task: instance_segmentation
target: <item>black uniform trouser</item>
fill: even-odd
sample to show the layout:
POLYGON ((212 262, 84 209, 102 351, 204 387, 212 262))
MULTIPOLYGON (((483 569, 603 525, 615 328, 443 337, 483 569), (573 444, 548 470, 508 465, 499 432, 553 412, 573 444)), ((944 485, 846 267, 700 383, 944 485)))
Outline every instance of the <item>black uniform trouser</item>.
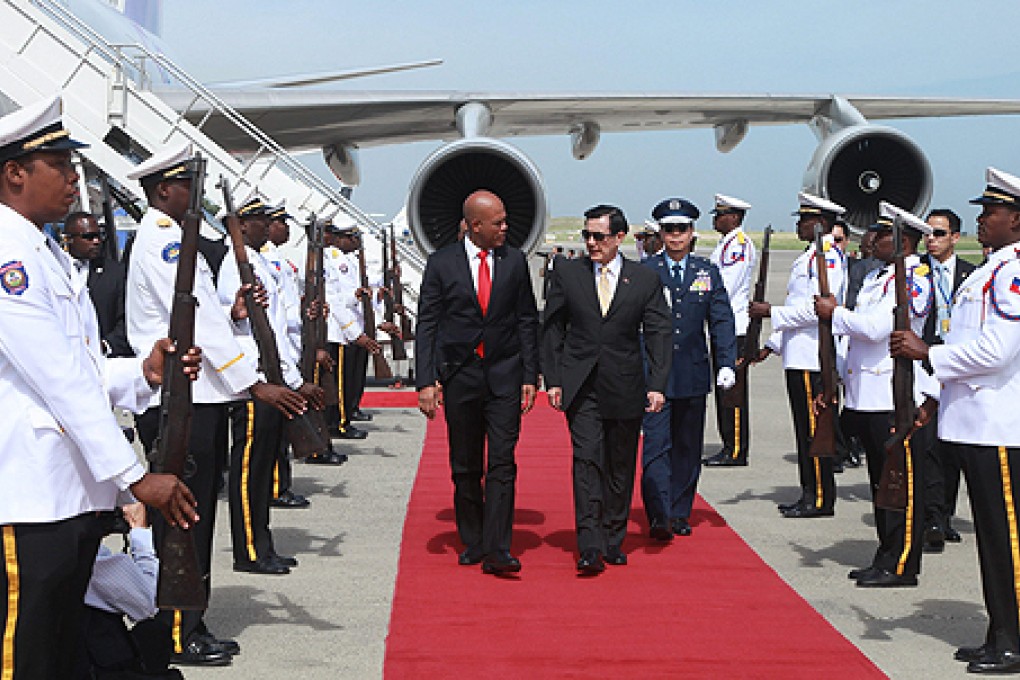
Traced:
MULTIPOLYGON (((203 575, 207 593, 211 593, 211 558, 218 487, 221 481, 228 448, 228 403, 216 404, 196 404, 193 408, 188 460, 183 480, 195 497, 200 520, 192 530, 200 571, 203 575)), ((203 611, 160 610, 158 617, 172 628, 175 652, 182 651, 192 633, 204 631, 203 611)), ((136 428, 145 451, 150 451, 158 434, 158 408, 151 408, 136 418, 136 428)), ((159 513, 153 511, 150 515, 154 532, 154 542, 158 552, 165 527, 164 520, 159 513)))
POLYGON ((271 499, 276 499, 290 490, 292 482, 292 463, 288 444, 285 437, 281 437, 281 443, 278 449, 272 476, 272 488, 271 499))
POLYGON ((876 496, 887 454, 885 448, 893 422, 893 412, 869 412, 845 409, 844 414, 847 426, 858 436, 866 453, 868 473, 873 502, 873 509, 879 544, 872 561, 872 566, 903 576, 915 576, 920 572, 924 529, 925 431, 919 431, 908 440, 906 464, 907 504, 904 512, 885 510, 874 506, 876 496))
MULTIPOLYGON (((723 444, 722 453, 726 456, 738 461, 747 461, 749 437, 749 398, 748 380, 744 380, 742 386, 741 407, 725 408, 722 403, 724 391, 720 389, 715 389, 714 394, 718 432, 723 444)), ((737 357, 743 352, 745 336, 736 336, 737 357)), ((716 363, 713 354, 713 375, 718 375, 719 367, 716 363)))
POLYGON ((578 551, 599 550, 604 554, 609 546, 620 547, 625 537, 630 510, 636 470, 637 449, 642 421, 641 417, 623 419, 606 417, 601 412, 594 386, 594 371, 581 387, 566 413, 573 450, 573 484, 578 551))
POLYGON ((521 417, 519 388, 506 395, 496 395, 491 390, 480 359, 475 356, 443 384, 443 389, 452 481, 454 485, 454 507, 458 533, 463 544, 470 548, 479 548, 486 553, 509 550, 511 546, 517 467, 515 461, 515 449, 519 438, 521 417))
POLYGON ((346 429, 350 424, 350 415, 358 410, 366 385, 366 377, 369 354, 368 350, 356 344, 352 343, 344 346, 343 351, 344 356, 343 367, 344 374, 343 379, 346 385, 344 392, 344 418, 341 422, 341 430, 346 429))
POLYGON ((1020 529, 1017 516, 1016 491, 1020 483, 1020 448, 983 446, 944 442, 960 459, 967 484, 975 528, 983 595, 989 618, 989 624, 985 642, 997 651, 1020 652, 1020 625, 1018 621, 1018 593, 1020 589, 1020 563, 1016 560, 1020 552, 1020 529))
POLYGON ((84 597, 105 525, 99 514, 94 512, 55 522, 0 525, 0 553, 2 560, 0 587, 0 674, 13 680, 65 680, 72 676, 85 608, 84 597))
POLYGON ((929 434, 926 441, 928 448, 925 463, 926 484, 925 495, 925 523, 945 528, 956 511, 962 467, 960 458, 956 448, 936 438, 938 418, 937 413, 925 429, 929 434))
POLYGON ((330 341, 325 348, 336 367, 330 372, 317 371, 317 384, 327 392, 326 405, 324 413, 327 428, 332 430, 339 429, 346 419, 345 406, 345 388, 343 368, 344 354, 344 346, 330 341))
POLYGON ((274 551, 269 525, 273 472, 282 438, 282 414, 273 407, 257 400, 250 400, 230 406, 230 414, 232 438, 228 487, 233 557, 236 562, 253 562, 261 558, 268 558, 274 551))
POLYGON ((785 370, 788 396, 791 408, 796 442, 801 493, 800 502, 821 511, 834 509, 835 495, 834 457, 812 457, 809 452, 815 421, 812 409, 812 401, 821 390, 821 372, 796 369, 785 370))

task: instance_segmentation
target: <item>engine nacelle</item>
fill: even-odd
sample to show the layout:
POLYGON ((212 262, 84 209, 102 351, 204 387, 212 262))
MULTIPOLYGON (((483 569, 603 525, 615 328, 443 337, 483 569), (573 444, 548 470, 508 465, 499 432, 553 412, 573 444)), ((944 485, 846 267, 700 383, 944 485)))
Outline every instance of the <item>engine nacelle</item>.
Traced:
POLYGON ((412 180, 407 207, 407 215, 411 233, 419 248, 427 254, 456 240, 462 218, 463 201, 475 190, 486 189, 501 197, 508 215, 507 243, 530 254, 542 241, 548 221, 546 192, 537 167, 518 149, 501 141, 484 137, 473 137, 455 141, 440 148, 425 160, 412 180))
POLYGON ((825 137, 815 152, 805 174, 803 184, 806 191, 825 197, 845 207, 847 211, 844 217, 848 223, 857 227, 865 228, 877 221, 879 202, 883 200, 920 216, 928 207, 932 194, 933 180, 929 162, 919 147, 903 133, 893 128, 867 125, 856 125, 841 129, 825 137))

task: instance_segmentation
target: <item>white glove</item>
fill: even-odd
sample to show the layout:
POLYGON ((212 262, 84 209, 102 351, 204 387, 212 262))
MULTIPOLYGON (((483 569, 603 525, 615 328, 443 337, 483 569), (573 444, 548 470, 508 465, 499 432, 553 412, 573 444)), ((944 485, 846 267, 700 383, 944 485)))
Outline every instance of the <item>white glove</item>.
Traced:
POLYGON ((736 376, 734 370, 728 367, 724 367, 719 370, 716 383, 718 387, 724 390, 729 390, 736 384, 736 376))

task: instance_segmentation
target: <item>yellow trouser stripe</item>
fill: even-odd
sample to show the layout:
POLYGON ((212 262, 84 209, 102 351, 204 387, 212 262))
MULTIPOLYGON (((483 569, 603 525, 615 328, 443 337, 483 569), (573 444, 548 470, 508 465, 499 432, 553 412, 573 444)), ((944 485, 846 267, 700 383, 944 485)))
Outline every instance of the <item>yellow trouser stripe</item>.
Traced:
POLYGON ((741 430, 740 426, 741 416, 741 411, 740 407, 736 407, 733 409, 734 413, 734 443, 732 457, 734 459, 738 459, 741 451, 740 445, 741 437, 741 430))
MULTIPOLYGON (((816 420, 813 411, 813 403, 814 399, 811 384, 809 371, 803 371, 803 378, 807 401, 807 411, 809 419, 809 435, 813 438, 816 428, 816 420)), ((823 494, 824 494, 821 477, 820 458, 816 457, 812 457, 812 462, 814 469, 814 474, 816 485, 816 492, 815 509, 821 509, 824 504, 823 494)))
POLYGON ((912 547, 912 535, 914 520, 915 505, 914 500, 914 479, 912 453, 909 437, 904 442, 907 490, 907 504, 905 510, 904 545, 896 570, 896 575, 903 575, 907 559, 912 547))
POLYGON ((341 431, 345 429, 344 424, 346 420, 344 397, 343 367, 344 363, 344 346, 339 344, 338 351, 338 360, 336 370, 338 389, 338 400, 340 427, 341 431))
POLYGON ((279 468, 280 464, 278 459, 274 465, 273 472, 273 499, 279 498, 279 468))
POLYGON ((182 636, 182 614, 181 610, 174 610, 174 614, 172 630, 172 636, 175 653, 183 653, 182 636))
POLYGON ((226 370, 235 364, 239 361, 245 356, 243 352, 232 359, 222 366, 216 369, 218 373, 226 370))
POLYGON ((1000 446, 998 449, 1008 529, 1014 578, 1014 590, 1016 599, 1020 603, 1020 538, 1018 534, 1017 521, 1008 455, 1006 447, 1000 446))
POLYGON ((246 403, 247 415, 246 439, 242 457, 240 475, 240 496, 246 547, 250 560, 254 562, 257 558, 253 537, 249 491, 249 479, 251 452, 253 442, 254 404, 251 400, 246 403))
POLYGON ((317 362, 314 367, 313 374, 313 383, 318 386, 320 383, 320 368, 317 362))
POLYGON ((0 680, 13 680, 14 674, 14 649, 15 633, 17 625, 20 589, 20 578, 16 550, 16 540, 13 526, 2 526, 3 540, 3 551, 7 584, 7 615, 4 628, 0 669, 0 680))

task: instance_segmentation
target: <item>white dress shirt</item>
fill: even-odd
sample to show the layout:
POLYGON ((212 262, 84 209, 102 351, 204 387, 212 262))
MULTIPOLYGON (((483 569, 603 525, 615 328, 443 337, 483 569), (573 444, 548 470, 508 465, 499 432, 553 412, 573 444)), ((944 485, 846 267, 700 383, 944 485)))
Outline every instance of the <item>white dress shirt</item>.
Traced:
POLYGON ((135 622, 153 617, 158 612, 155 602, 156 598, 159 564, 153 546, 152 530, 147 528, 132 528, 129 534, 130 553, 114 553, 104 545, 100 545, 84 600, 85 604, 110 613, 126 615, 135 622))

